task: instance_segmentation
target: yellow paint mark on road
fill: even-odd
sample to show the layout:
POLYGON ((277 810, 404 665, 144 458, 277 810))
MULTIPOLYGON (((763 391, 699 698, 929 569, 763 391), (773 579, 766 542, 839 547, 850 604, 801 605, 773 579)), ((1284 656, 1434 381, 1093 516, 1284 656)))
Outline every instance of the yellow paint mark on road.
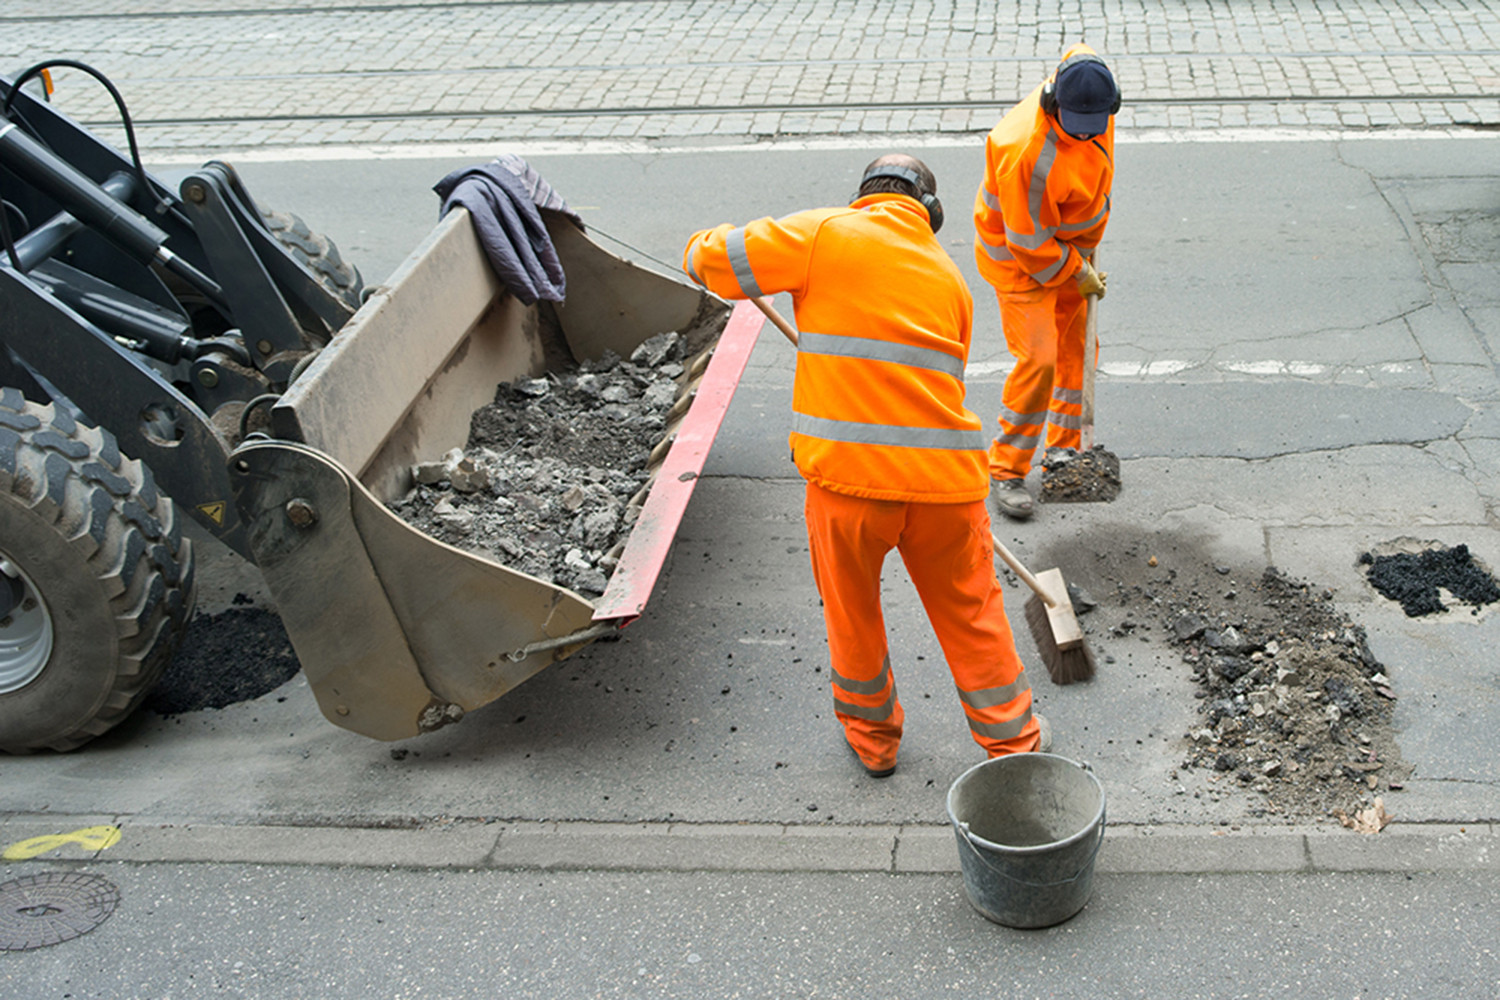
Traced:
POLYGON ((121 839, 121 829, 114 826, 97 826, 76 830, 69 833, 43 835, 20 841, 7 847, 0 855, 5 860, 28 860, 70 844, 76 844, 88 851, 99 851, 111 847, 121 839))

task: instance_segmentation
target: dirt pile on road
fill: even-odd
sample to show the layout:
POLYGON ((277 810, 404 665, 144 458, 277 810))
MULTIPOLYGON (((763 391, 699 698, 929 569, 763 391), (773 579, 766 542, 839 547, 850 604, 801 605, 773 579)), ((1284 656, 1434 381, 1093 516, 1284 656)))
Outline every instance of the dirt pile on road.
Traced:
POLYGON ((1041 500, 1046 503, 1083 502, 1111 502, 1119 496, 1122 487, 1119 456, 1096 444, 1091 450, 1080 453, 1071 449, 1048 449, 1042 461, 1041 500))
POLYGON ((1178 595, 1164 624, 1197 682, 1202 724, 1191 731, 1184 768, 1208 768, 1266 796, 1270 812, 1303 817, 1332 815, 1368 804, 1375 793, 1400 787, 1411 771, 1400 759, 1393 735, 1392 716, 1396 696, 1383 667, 1369 649, 1365 631, 1337 610, 1331 593, 1267 568, 1258 581, 1233 595, 1194 592, 1178 595))
POLYGON ((494 402, 474 412, 466 448, 415 469, 417 486, 391 509, 403 520, 435 538, 584 595, 602 594, 640 507, 631 503, 647 480, 649 456, 661 437, 684 371, 682 341, 676 333, 651 337, 625 361, 611 353, 575 369, 499 386, 494 402))
POLYGON ((1112 652, 1124 652, 1126 642, 1146 641, 1191 670, 1196 717, 1179 739, 1182 752, 1179 774, 1206 780, 1215 797, 1245 795, 1247 816, 1291 821, 1324 820, 1370 807, 1378 794, 1397 809, 1388 793, 1409 779, 1411 768, 1402 762, 1394 735, 1395 688, 1369 647, 1365 631, 1336 605, 1332 591, 1288 576, 1273 567, 1219 564, 1211 555, 1211 543, 1179 536, 1111 532, 1094 537, 1094 565, 1075 574, 1098 602, 1084 620, 1104 674, 1112 652))

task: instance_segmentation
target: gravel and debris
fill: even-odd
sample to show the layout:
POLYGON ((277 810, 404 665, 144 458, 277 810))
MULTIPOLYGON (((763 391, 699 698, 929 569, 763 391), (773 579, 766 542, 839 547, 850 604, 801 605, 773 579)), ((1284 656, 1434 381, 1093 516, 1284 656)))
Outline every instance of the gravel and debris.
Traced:
POLYGON ((1120 462, 1118 456, 1099 445, 1095 445, 1089 450, 1081 453, 1073 449, 1049 448, 1042 458, 1041 499, 1044 503, 1080 502, 1110 502, 1117 498, 1121 490, 1120 462))
POLYGON ((467 447, 414 468, 415 487, 391 509, 406 522, 433 537, 542 580, 590 596, 602 595, 640 507, 631 503, 647 481, 649 455, 660 440, 684 374, 684 345, 677 333, 664 333, 648 339, 625 360, 610 352, 594 362, 499 386, 494 402, 474 412, 467 447))
POLYGON ((1395 693, 1382 665, 1370 651, 1365 631, 1336 609, 1332 592, 1286 576, 1268 566, 1258 581, 1240 589, 1190 593, 1173 602, 1168 638, 1194 672, 1202 724, 1188 734, 1191 741, 1183 766, 1216 771, 1265 796, 1271 813, 1321 818, 1364 804, 1373 792, 1400 788, 1411 772, 1400 760, 1392 723, 1395 693))
POLYGON ((1177 654, 1191 671, 1198 718, 1182 736, 1181 772, 1200 774, 1219 789, 1236 789, 1248 796, 1247 815, 1283 821, 1324 821, 1368 809, 1376 797, 1401 788, 1412 772, 1401 759, 1394 732, 1395 687, 1369 647, 1365 630, 1339 609, 1330 590, 1287 576, 1273 567, 1237 568, 1204 560, 1201 551, 1188 558, 1146 558, 1145 545, 1108 554, 1108 576, 1091 583, 1101 608, 1089 616, 1095 651, 1107 657, 1110 644, 1151 634, 1177 654))

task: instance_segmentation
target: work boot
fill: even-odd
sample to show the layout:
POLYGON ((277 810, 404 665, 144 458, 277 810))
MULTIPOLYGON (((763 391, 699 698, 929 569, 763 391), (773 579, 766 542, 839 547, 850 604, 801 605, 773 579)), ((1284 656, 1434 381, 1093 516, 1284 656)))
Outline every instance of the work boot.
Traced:
POLYGON ((1045 753, 1050 751, 1053 745, 1052 728, 1049 722, 1041 714, 1033 713, 1033 718, 1038 724, 1038 741, 1033 752, 1045 753))
POLYGON ((998 512, 1014 520, 1027 520, 1034 514, 1034 501, 1026 489, 1024 479, 1018 477, 992 480, 991 496, 998 512))
POLYGON ((896 771, 896 765, 893 761, 888 767, 879 768, 872 767, 861 758, 858 753, 851 744, 846 744, 859 761, 861 765, 869 776, 877 779, 889 777, 896 771))

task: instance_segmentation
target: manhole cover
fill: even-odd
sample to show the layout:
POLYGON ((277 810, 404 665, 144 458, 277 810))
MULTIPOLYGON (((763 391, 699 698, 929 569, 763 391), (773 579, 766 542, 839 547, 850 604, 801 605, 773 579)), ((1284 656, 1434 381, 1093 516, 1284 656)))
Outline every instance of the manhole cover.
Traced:
POLYGON ((20 878, 0 885, 0 951, 24 951, 49 946, 73 939, 91 931, 109 917, 120 900, 119 890, 114 884, 100 876, 80 873, 50 872, 20 878))

